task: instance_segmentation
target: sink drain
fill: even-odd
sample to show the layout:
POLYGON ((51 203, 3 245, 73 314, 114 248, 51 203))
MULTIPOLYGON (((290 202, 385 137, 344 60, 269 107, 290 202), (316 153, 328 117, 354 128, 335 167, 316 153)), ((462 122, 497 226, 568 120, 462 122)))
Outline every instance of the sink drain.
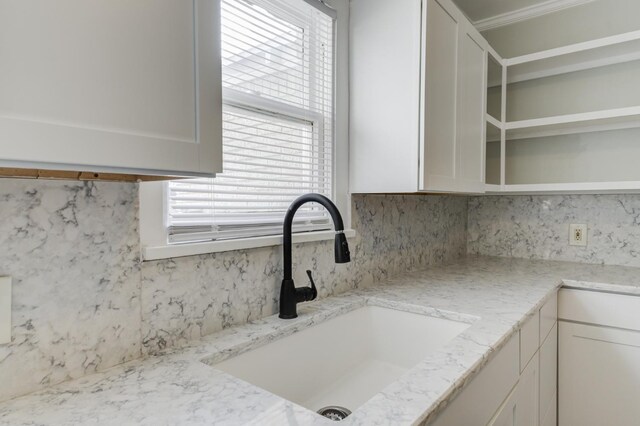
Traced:
POLYGON ((334 421, 338 421, 342 420, 351 414, 351 411, 346 408, 338 406, 327 406, 317 411, 317 413, 321 415, 334 421))

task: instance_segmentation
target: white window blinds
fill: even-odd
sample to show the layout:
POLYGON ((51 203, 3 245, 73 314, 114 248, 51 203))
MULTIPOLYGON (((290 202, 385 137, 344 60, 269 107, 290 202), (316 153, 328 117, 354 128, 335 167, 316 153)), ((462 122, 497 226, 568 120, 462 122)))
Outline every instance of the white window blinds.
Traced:
MULTIPOLYGON (((168 220, 170 242, 186 242, 280 234, 285 212, 292 200, 303 193, 316 192, 332 197, 334 19, 302 0, 222 0, 223 124, 223 172, 214 179, 200 179, 173 181, 168 184, 168 220)), ((331 227, 328 215, 319 205, 307 204, 297 212, 294 231, 327 229, 331 227)))

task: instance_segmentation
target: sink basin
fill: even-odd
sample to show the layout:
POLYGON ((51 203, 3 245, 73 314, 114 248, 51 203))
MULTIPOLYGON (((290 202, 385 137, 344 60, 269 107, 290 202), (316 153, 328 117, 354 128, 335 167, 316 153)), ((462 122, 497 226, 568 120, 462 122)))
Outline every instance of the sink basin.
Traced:
POLYGON ((341 406, 353 411, 420 361, 430 352, 439 349, 467 328, 470 324, 375 306, 366 306, 355 310, 214 365, 214 367, 309 409, 315 411, 327 406, 341 406))

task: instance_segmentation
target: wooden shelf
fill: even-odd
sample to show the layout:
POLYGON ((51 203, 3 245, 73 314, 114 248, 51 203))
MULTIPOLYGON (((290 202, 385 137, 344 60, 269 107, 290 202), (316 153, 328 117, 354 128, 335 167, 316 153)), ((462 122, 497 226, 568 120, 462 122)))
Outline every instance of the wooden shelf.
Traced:
POLYGON ((582 133, 640 127, 640 106, 631 107, 549 117, 509 122, 505 123, 504 127, 507 131, 507 140, 513 140, 529 138, 582 133))
POLYGON ((637 60, 640 60, 640 30, 626 33, 534 53, 503 60, 508 67, 507 78, 508 83, 512 83, 594 68, 637 60))

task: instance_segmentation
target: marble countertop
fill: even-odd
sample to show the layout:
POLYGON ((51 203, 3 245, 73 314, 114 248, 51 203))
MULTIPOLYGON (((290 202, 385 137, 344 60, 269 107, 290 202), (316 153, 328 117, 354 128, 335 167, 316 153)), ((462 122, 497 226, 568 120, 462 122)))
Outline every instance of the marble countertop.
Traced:
POLYGON ((129 424, 304 425, 330 425, 334 423, 306 409, 215 369, 209 365, 367 304, 392 307, 459 321, 472 322, 471 326, 440 350, 434 352, 359 408, 341 424, 360 425, 417 424, 432 419, 511 336, 519 327, 560 285, 640 295, 640 268, 501 258, 470 257, 454 264, 435 267, 390 278, 372 287, 301 305, 297 320, 282 321, 275 316, 218 333, 180 348, 169 350, 158 356, 132 362, 25 396, 0 403, 0 424, 22 425, 129 424))

